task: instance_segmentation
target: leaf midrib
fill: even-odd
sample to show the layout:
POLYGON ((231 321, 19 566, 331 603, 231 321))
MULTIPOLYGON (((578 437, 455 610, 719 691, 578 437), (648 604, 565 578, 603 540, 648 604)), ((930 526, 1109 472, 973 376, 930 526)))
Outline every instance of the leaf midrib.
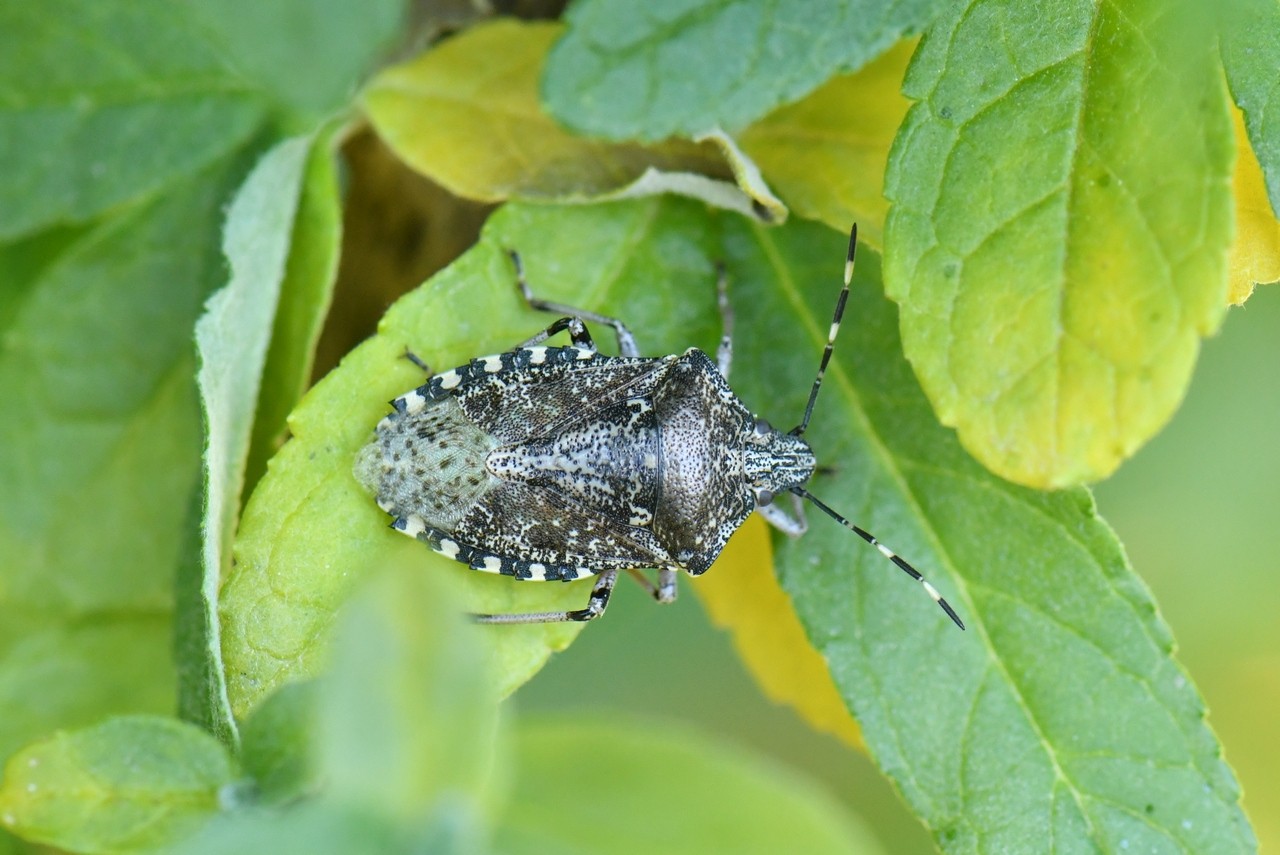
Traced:
MULTIPOLYGON (((841 365, 833 360, 828 369, 828 376, 840 389, 850 411, 858 421, 867 439, 866 446, 880 462, 883 470, 897 487, 905 505, 920 525, 931 546, 941 559, 970 609, 969 627, 981 641, 987 653, 988 665, 999 673, 1051 763, 1055 778, 1065 785, 1096 843, 1097 831, 1082 800, 1088 794, 1071 779, 1059 761, 1055 747, 1047 738, 1021 691, 1002 664, 980 613, 974 607, 967 582, 910 488, 890 451, 871 421, 850 378, 841 365)), ((801 320, 806 334, 819 348, 826 340, 797 291, 786 267, 782 262, 776 246, 759 225, 752 225, 780 284, 780 290, 801 320)), ((904 764, 900 768, 908 770, 917 793, 927 797, 930 792, 915 781, 911 764, 904 764)), ((893 728, 892 718, 886 717, 886 722, 893 728)))

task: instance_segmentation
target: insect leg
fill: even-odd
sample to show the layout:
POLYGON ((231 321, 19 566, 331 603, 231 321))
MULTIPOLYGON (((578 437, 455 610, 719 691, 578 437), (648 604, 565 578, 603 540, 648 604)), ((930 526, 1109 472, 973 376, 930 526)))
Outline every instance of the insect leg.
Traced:
POLYGON ((544 330, 516 346, 520 348, 524 348, 539 344, 557 333, 567 330, 574 345, 595 352, 597 348, 587 328, 580 318, 574 317, 564 317, 559 319, 544 330))
POLYGON ((717 267, 717 288, 718 306, 722 322, 722 333, 717 350, 717 366, 722 376, 728 379, 732 360, 732 338, 734 319, 734 314, 728 297, 727 284, 727 274, 724 266, 721 262, 717 267))
POLYGON ((583 609, 555 612, 548 612, 517 614, 473 614, 472 619, 479 623, 490 624, 517 624, 580 621, 589 621, 601 616, 604 612, 617 579, 618 569, 605 570, 598 576, 587 604, 583 609))
POLYGON ((422 370, 429 378, 433 376, 433 372, 429 365, 414 353, 406 346, 403 355, 403 357, 422 370))
POLYGON ((638 568, 628 568, 627 573, 658 602, 663 604, 667 604, 675 601, 677 594, 677 583, 678 571, 670 568, 658 568, 658 582, 655 586, 638 568))
POLYGON ((635 338, 628 328, 619 319, 566 305, 541 299, 534 296, 526 279, 522 263, 518 252, 509 249, 509 254, 515 267, 517 284, 523 297, 530 308, 550 313, 571 315, 584 321, 608 325, 615 331, 621 357, 638 357, 639 353, 635 338))
POLYGON ((807 531, 808 525, 799 498, 793 495, 794 505, 794 516, 781 508, 776 504, 758 505, 757 510, 768 523, 788 535, 794 537, 799 537, 807 531))

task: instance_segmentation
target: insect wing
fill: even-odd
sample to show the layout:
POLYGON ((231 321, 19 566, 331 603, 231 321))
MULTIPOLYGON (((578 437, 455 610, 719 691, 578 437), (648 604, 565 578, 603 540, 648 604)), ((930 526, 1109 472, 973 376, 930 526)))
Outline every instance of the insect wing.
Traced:
POLYGON ((605 569, 657 566, 670 563, 670 558, 647 529, 635 528, 561 494, 556 489, 509 481, 494 489, 472 508, 456 527, 454 537, 474 548, 498 556, 518 556, 527 561, 556 566, 585 566, 597 573, 605 569))
MULTIPOLYGON (((478 375, 473 370, 471 379, 456 390, 455 396, 470 419, 500 444, 524 442, 534 438, 554 436, 567 423, 577 420, 585 409, 593 409, 603 403, 648 395, 669 364, 667 359, 633 359, 603 356, 575 348, 544 348, 543 362, 530 364, 523 368, 478 375)), ((516 353, 538 350, 531 348, 516 353)))

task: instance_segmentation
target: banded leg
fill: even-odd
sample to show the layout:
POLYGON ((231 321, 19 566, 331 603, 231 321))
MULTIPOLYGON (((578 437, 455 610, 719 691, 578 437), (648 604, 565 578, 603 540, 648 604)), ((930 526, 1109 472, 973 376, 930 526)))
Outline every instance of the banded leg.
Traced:
POLYGON ((537 345, 560 332, 567 330, 574 345, 595 352, 597 348, 589 331, 581 319, 577 317, 567 316, 559 319, 542 331, 517 345, 517 349, 537 345))
POLYGON ((677 594, 677 583, 678 571, 670 568, 658 568, 658 584, 653 583, 637 568, 628 568, 627 573, 660 604, 668 604, 675 601, 677 594))
POLYGON ((593 620, 604 613, 618 576, 618 569, 605 570, 598 576, 586 607, 577 610, 516 614, 472 614, 472 618, 476 623, 491 624, 519 624, 561 622, 583 622, 593 620))
POLYGON ((628 328, 619 320, 612 317, 535 297, 527 281, 520 256, 515 250, 507 250, 515 268, 517 285, 525 301, 532 309, 557 314, 571 315, 577 319, 610 326, 616 334, 620 355, 626 357, 638 357, 639 353, 635 338, 628 328))

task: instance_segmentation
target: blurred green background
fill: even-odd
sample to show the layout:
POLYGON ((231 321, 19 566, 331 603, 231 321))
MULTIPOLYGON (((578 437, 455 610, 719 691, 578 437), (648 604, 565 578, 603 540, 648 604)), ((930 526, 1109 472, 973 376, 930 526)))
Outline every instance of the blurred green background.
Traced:
MULTIPOLYGON (((1231 310, 1223 330, 1205 345, 1188 398, 1169 426, 1111 479, 1095 488, 1101 512, 1117 531, 1138 573, 1148 582, 1179 644, 1179 657, 1209 705, 1210 720, 1246 793, 1244 805, 1255 825, 1262 851, 1280 851, 1280 601, 1275 572, 1280 563, 1280 384, 1273 372, 1280 364, 1280 288, 1261 287, 1245 306, 1231 310)), ((869 761, 833 738, 814 733, 792 713, 763 699, 736 658, 727 636, 710 626, 692 590, 698 582, 685 580, 682 597, 674 606, 657 608, 634 586, 621 587, 607 615, 515 696, 519 710, 568 717, 581 710, 624 711, 685 720, 806 771, 832 790, 879 835, 888 852, 931 852, 931 841, 869 761)), ((672 782, 672 800, 695 799, 672 782)))

